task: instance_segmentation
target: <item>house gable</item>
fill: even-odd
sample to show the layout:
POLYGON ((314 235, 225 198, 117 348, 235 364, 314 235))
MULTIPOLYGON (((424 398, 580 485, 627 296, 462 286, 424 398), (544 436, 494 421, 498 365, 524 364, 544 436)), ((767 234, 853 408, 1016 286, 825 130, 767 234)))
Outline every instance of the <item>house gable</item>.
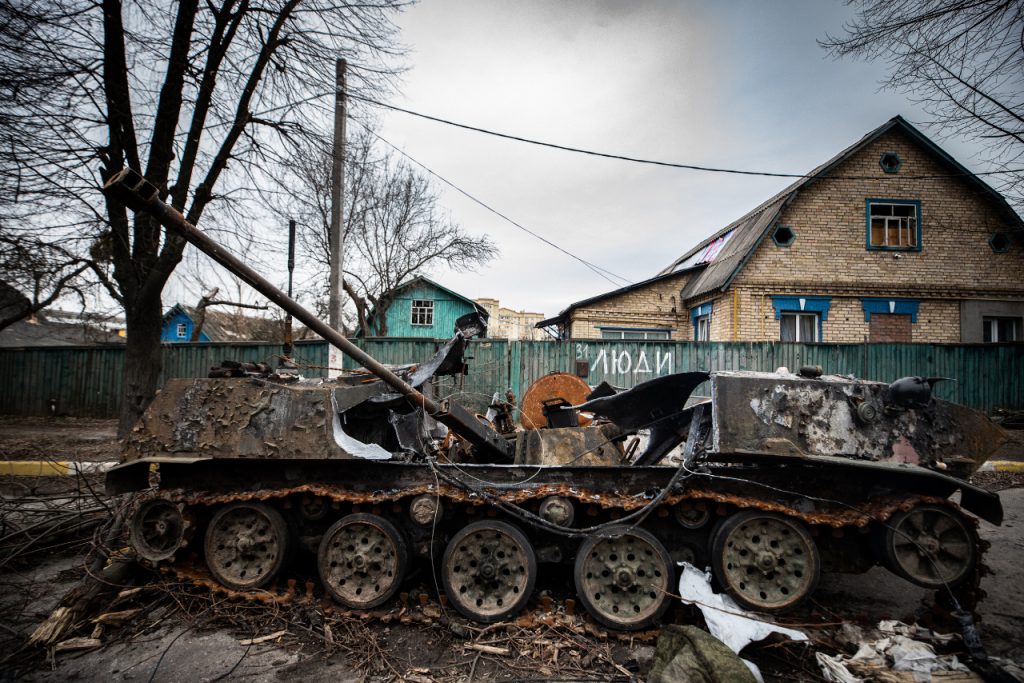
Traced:
MULTIPOLYGON (((194 322, 190 313, 180 304, 176 304, 164 314, 161 333, 161 341, 167 343, 182 343, 190 341, 194 328, 194 322)), ((199 339, 200 343, 212 341, 205 331, 201 331, 199 339)))
MULTIPOLYGON (((740 312, 733 339, 780 339, 781 329, 770 296, 806 297, 825 294, 833 297, 829 318, 820 320, 822 341, 836 342, 891 341, 890 327, 905 325, 898 340, 938 342, 980 341, 982 313, 970 314, 979 319, 966 327, 960 320, 982 300, 1024 300, 1024 246, 1020 239, 1020 218, 1008 215, 1005 202, 974 176, 958 174, 964 170, 908 126, 894 126, 846 156, 828 175, 795 191, 774 222, 767 226, 745 263, 726 285, 740 312), (904 245, 878 249, 872 243, 869 212, 875 203, 903 206, 915 220, 903 235, 904 245), (898 172, 885 172, 881 163, 891 153, 899 158, 898 172), (791 234, 788 243, 772 239, 773 231, 783 225, 791 234), (1008 248, 1001 252, 992 246, 994 236, 1007 235, 1008 248)), ((1015 305, 1018 317, 1024 304, 1015 305)))
POLYGON ((575 303, 537 326, 559 325, 564 336, 595 338, 610 325, 638 328, 675 324, 674 339, 691 339, 698 328, 713 341, 760 340, 852 342, 891 340, 941 342, 1022 340, 1024 329, 1024 223, 1000 195, 902 118, 895 117, 732 223, 700 242, 648 281, 575 303))
MULTIPOLYGON (((447 338, 453 334, 455 320, 463 315, 476 311, 483 311, 482 307, 470 299, 422 276, 413 279, 395 289, 385 315, 388 337, 406 337, 447 338), (413 310, 415 304, 418 313, 414 316, 413 310)), ((370 311, 369 319, 372 326, 376 311, 370 311)))

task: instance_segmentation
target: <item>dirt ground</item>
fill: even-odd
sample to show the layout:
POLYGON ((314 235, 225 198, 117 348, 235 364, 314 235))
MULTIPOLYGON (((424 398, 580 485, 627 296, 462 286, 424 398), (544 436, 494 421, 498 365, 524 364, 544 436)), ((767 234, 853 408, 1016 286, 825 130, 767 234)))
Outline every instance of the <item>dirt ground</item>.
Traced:
MULTIPOLYGON (((86 681, 99 680, 198 681, 241 680, 268 681, 303 679, 318 681, 405 680, 638 680, 650 665, 655 642, 603 635, 552 625, 478 627, 458 619, 439 618, 416 624, 365 622, 323 614, 313 603, 274 607, 238 602, 161 576, 143 575, 136 580, 144 588, 110 609, 140 610, 125 625, 87 626, 74 635, 101 637, 103 648, 77 652, 62 652, 48 660, 45 652, 21 648, 26 636, 51 613, 63 594, 83 576, 90 536, 67 540, 42 553, 8 562, 0 551, 0 680, 86 681)), ((992 545, 984 560, 990 571, 981 585, 988 594, 979 607, 981 633, 988 652, 1024 663, 1024 562, 1024 475, 1000 472, 978 473, 976 483, 1000 492, 1007 517, 1000 528, 981 522, 980 533, 992 545)), ((890 617, 910 623, 932 611, 936 593, 913 586, 879 567, 861 575, 824 575, 812 603, 785 618, 803 629, 824 648, 829 628, 845 622, 868 627, 890 617)), ((0 458, 108 460, 117 456, 113 421, 80 419, 36 420, 0 418, 0 458)), ((743 653, 761 666, 768 680, 821 680, 810 647, 793 645, 752 647, 743 653)), ((98 477, 87 483, 43 479, 0 483, 0 502, 33 497, 47 504, 60 504, 61 486, 80 492, 99 485, 98 477)), ((680 622, 703 623, 697 610, 680 606, 673 611, 680 622)), ((410 584, 411 593, 435 593, 426 575, 410 584)), ((0 536, 7 534, 0 516, 0 536)))
POLYGON ((116 420, 105 419, 60 417, 56 418, 38 417, 0 416, 0 459, 17 460, 53 460, 108 461, 116 460, 120 451, 116 436, 116 420))

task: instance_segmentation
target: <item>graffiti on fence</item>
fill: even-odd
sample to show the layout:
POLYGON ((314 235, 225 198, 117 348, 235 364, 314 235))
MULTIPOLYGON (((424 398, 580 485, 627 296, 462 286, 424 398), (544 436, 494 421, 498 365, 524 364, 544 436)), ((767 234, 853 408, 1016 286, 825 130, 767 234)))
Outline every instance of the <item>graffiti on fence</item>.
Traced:
POLYGON ((649 356, 648 351, 642 348, 637 349, 635 345, 612 345, 602 344, 594 354, 589 343, 576 343, 575 348, 576 361, 584 360, 588 362, 590 373, 595 374, 645 375, 660 376, 673 373, 673 350, 657 348, 649 356))

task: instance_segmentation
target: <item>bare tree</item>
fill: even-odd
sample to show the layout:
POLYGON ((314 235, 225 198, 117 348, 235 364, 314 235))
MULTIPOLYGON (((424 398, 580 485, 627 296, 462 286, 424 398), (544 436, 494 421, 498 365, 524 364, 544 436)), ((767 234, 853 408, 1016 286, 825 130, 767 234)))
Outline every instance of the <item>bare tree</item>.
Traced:
POLYGON ((35 314, 51 304, 68 289, 78 289, 85 284, 82 275, 91 268, 88 261, 70 253, 57 244, 0 231, 0 284, 4 293, 3 309, 0 313, 0 330, 14 323, 35 314))
POLYGON ((153 398, 160 370, 161 290, 182 256, 184 243, 178 236, 163 233, 155 219, 145 213, 132 216, 124 205, 97 192, 103 180, 126 166, 138 169, 161 190, 163 197, 195 224, 209 214, 219 220, 244 212, 276 163, 287 157, 323 116, 313 96, 332 85, 335 57, 347 57, 354 66, 350 85, 355 92, 383 87, 393 71, 388 67, 394 29, 390 19, 402 0, 351 3, 328 0, 180 0, 174 3, 151 0, 7 0, 0 9, 0 113, 0 210, 10 211, 28 231, 48 229, 52 241, 89 232, 93 238, 108 234, 111 290, 125 310, 127 338, 120 432, 125 433, 153 398))
POLYGON ((846 34, 840 37, 829 36, 819 43, 834 55, 886 61, 890 69, 886 87, 906 93, 932 117, 932 122, 947 135, 958 134, 983 142, 989 160, 1004 171, 999 188, 1019 207, 1024 206, 1024 33, 1024 4, 1017 0, 849 0, 857 9, 856 17, 845 26, 846 34))
MULTIPOLYGON (((385 316, 373 314, 387 310, 397 287, 417 275, 441 266, 456 270, 470 270, 486 263, 498 254, 498 249, 487 236, 473 236, 454 223, 439 206, 437 193, 429 180, 392 153, 380 151, 370 130, 366 129, 353 135, 347 146, 345 202, 345 257, 343 285, 354 307, 354 321, 364 336, 384 336, 388 332, 385 316)), ((330 265, 329 226, 330 149, 322 142, 308 147, 292 161, 291 168, 301 190, 287 192, 292 208, 306 225, 300 243, 318 267, 316 282, 327 283, 326 272, 330 265)), ((282 181, 282 191, 291 181, 282 181)))

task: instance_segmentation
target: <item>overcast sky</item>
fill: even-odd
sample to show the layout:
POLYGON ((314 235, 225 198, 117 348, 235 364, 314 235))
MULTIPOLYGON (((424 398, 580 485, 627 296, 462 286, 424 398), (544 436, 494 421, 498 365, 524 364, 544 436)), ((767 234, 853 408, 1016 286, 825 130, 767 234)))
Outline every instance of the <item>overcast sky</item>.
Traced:
MULTIPOLYGON (((815 43, 828 33, 839 34, 852 9, 837 0, 618 1, 542 0, 424 0, 397 17, 408 68, 391 103, 417 112, 532 139, 626 156, 697 165, 803 174, 899 113, 935 138, 942 133, 923 126, 927 116, 903 95, 879 90, 885 64, 833 60, 815 43)), ((375 108, 381 136, 464 191, 577 256, 625 279, 611 282, 438 182, 441 203, 467 232, 489 235, 502 250, 498 259, 470 274, 439 269, 425 274, 470 298, 495 297, 505 306, 554 315, 573 302, 651 277, 702 239, 736 219, 788 184, 791 180, 681 170, 580 155, 502 139, 375 108)), ((971 170, 983 170, 974 159, 978 147, 958 138, 939 142, 971 170)), ((196 297, 183 292, 177 275, 163 298, 166 306, 196 297)))
MULTIPOLYGON (((926 116, 902 95, 878 91, 885 65, 833 60, 815 42, 829 32, 838 33, 851 12, 845 4, 824 0, 692 2, 425 0, 398 18, 410 67, 393 102, 408 109, 515 135, 616 154, 692 164, 795 173, 806 172, 898 113, 919 124, 926 116)), ((790 181, 662 168, 580 155, 504 140, 391 112, 381 114, 381 135, 458 187, 578 256, 633 282, 649 278, 700 240, 750 210, 790 181)), ((553 315, 574 301, 617 288, 580 263, 529 236, 450 189, 442 189, 443 204, 469 232, 489 234, 501 248, 501 257, 475 273, 433 272, 434 279, 471 298, 490 296, 509 306, 553 315)), ((974 148, 954 139, 944 146, 971 169, 974 148)))

